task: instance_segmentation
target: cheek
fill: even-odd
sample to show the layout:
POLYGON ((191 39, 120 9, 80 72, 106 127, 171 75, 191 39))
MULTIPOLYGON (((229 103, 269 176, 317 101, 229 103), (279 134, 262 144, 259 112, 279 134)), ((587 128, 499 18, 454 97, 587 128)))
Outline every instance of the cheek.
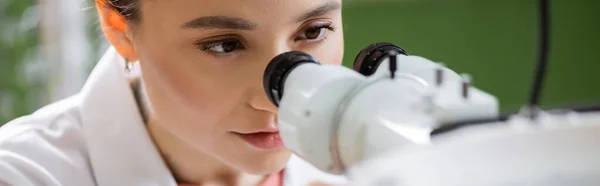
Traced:
MULTIPOLYGON (((181 77, 180 74, 172 74, 166 69, 156 70, 157 68, 152 64, 146 61, 142 68, 144 82, 146 86, 148 96, 153 107, 154 115, 161 123, 169 125, 184 125, 193 124, 194 117, 203 117, 205 116, 194 116, 194 113, 205 112, 209 109, 201 107, 207 101, 200 98, 204 97, 201 92, 191 89, 190 86, 186 86, 185 78, 181 77), (194 94, 199 95, 195 97, 189 96, 194 94)), ((210 118, 202 118, 202 120, 210 120, 210 118)))
POLYGON ((177 36, 170 35, 162 37, 152 37, 155 33, 145 30, 146 34, 140 34, 138 49, 144 81, 147 87, 150 100, 154 110, 154 117, 174 130, 179 130, 178 134, 184 135, 190 131, 210 133, 228 126, 220 126, 216 124, 227 116, 236 105, 237 95, 240 91, 233 86, 239 83, 236 78, 232 78, 230 74, 240 74, 226 72, 227 69, 215 67, 206 59, 200 56, 192 49, 184 50, 180 47, 181 43, 172 42, 173 39, 163 39, 167 38, 176 38, 177 36))
POLYGON ((335 64, 341 65, 343 63, 344 49, 344 43, 343 36, 339 39, 338 43, 338 47, 335 53, 335 57, 334 61, 336 62, 335 64))
POLYGON ((210 127, 210 123, 216 122, 219 118, 226 109, 218 106, 222 103, 219 96, 214 92, 219 92, 213 82, 210 82, 210 78, 204 77, 212 75, 210 74, 201 72, 202 67, 195 66, 186 59, 186 55, 170 49, 168 42, 161 44, 159 39, 147 38, 145 42, 140 49, 141 56, 140 60, 144 81, 148 90, 148 95, 153 106, 156 117, 163 123, 170 125, 189 125, 195 127, 210 127), (202 120, 202 125, 197 124, 202 120))
POLYGON ((334 64, 341 65, 342 63, 344 52, 344 45, 343 34, 341 33, 336 33, 331 35, 326 39, 324 44, 317 50, 313 52, 311 52, 311 56, 312 55, 323 64, 334 64))

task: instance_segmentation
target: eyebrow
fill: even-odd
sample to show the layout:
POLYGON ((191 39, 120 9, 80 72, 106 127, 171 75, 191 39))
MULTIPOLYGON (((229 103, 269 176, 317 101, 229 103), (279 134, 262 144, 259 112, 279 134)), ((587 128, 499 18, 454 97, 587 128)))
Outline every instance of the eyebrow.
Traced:
POLYGON ((243 19, 225 16, 208 16, 204 17, 200 17, 186 23, 181 28, 202 29, 230 29, 247 30, 251 30, 256 28, 258 26, 254 23, 243 19))
MULTIPOLYGON (((247 20, 239 18, 224 16, 207 16, 203 17, 200 17, 188 22, 183 24, 182 28, 187 29, 227 29, 248 30, 252 30, 256 28, 257 24, 247 20)), ((297 21, 299 22, 315 17, 323 15, 341 8, 341 4, 336 1, 330 1, 310 11, 305 13, 298 17, 297 21)))
POLYGON ((297 21, 300 22, 311 18, 316 17, 329 13, 329 12, 337 10, 341 8, 341 4, 339 2, 335 1, 330 1, 326 3, 325 3, 318 7, 298 17, 297 21))

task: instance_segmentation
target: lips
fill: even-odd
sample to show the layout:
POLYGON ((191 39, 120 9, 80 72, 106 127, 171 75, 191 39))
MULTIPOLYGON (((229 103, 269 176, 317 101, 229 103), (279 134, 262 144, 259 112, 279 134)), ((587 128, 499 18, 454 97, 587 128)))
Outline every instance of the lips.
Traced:
POLYGON ((284 146, 278 131, 274 132, 259 132, 243 134, 241 133, 235 133, 239 136, 245 141, 251 145, 262 150, 271 150, 280 148, 284 146))

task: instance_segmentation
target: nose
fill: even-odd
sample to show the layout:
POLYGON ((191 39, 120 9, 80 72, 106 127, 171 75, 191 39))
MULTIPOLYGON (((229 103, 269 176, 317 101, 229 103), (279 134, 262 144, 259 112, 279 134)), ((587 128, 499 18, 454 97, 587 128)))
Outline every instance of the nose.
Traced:
POLYGON ((251 107, 258 110, 265 111, 272 113, 277 114, 278 108, 275 104, 273 104, 267 96, 267 95, 263 87, 262 72, 260 76, 261 78, 257 82, 252 88, 252 96, 249 103, 251 107))
POLYGON ((265 50, 265 54, 264 54, 257 58, 257 64, 260 64, 256 74, 254 77, 256 77, 254 83, 252 87, 252 97, 250 101, 250 105, 254 108, 258 110, 266 111, 277 114, 278 107, 273 104, 267 96, 264 88, 263 79, 264 73, 267 66, 272 59, 278 55, 285 52, 291 51, 291 47, 285 46, 280 45, 279 47, 272 47, 272 50, 265 50))
POLYGON ((272 103, 270 101, 267 97, 263 90, 260 92, 262 94, 254 96, 251 100, 249 105, 258 110, 266 111, 272 113, 277 114, 278 108, 272 103))

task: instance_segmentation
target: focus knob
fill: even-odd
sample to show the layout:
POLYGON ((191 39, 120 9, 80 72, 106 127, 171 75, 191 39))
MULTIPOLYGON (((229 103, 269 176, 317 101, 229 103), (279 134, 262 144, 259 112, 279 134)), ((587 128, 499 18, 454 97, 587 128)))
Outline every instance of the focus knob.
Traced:
POLYGON ((355 59, 353 66, 354 70, 366 76, 370 76, 376 71, 382 60, 386 58, 391 51, 395 51, 398 54, 408 55, 405 50, 393 44, 384 42, 380 42, 378 43, 372 44, 366 47, 362 50, 360 52, 355 59))

